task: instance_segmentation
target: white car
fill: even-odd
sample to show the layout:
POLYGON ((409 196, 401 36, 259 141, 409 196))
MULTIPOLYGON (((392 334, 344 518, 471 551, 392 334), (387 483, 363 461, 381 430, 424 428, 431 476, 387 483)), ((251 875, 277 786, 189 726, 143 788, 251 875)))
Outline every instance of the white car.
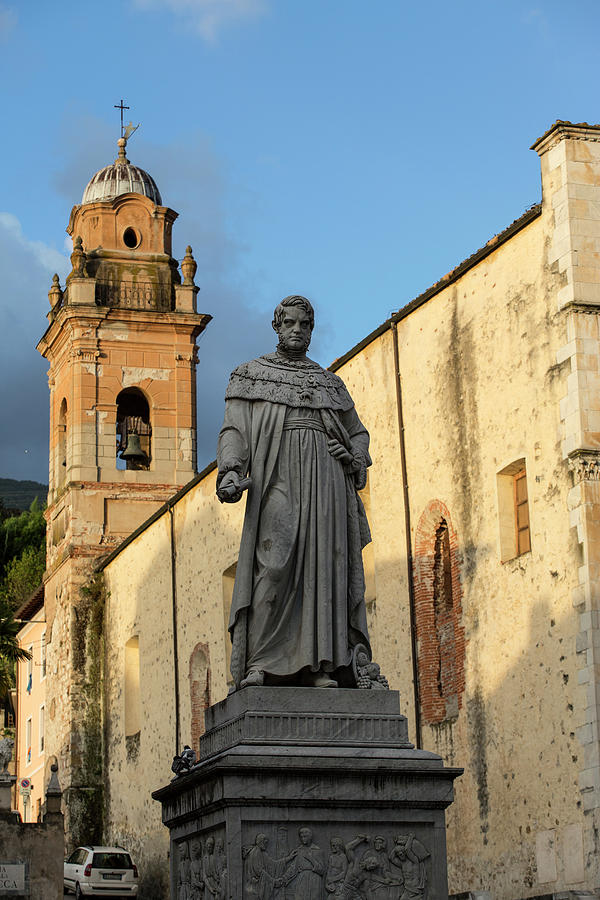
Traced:
POLYGON ((64 863, 64 891, 74 892, 77 898, 96 896, 127 898, 137 896, 138 888, 138 871, 128 852, 120 847, 85 846, 77 848, 64 863))

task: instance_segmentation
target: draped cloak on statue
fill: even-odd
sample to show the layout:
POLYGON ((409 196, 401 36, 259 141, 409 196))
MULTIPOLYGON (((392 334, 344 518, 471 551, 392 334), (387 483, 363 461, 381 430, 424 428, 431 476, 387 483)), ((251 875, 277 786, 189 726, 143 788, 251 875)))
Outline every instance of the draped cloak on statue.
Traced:
POLYGON ((240 366, 232 374, 227 391, 224 423, 219 436, 217 488, 228 471, 250 479, 229 624, 232 641, 231 672, 237 687, 249 669, 258 669, 277 679, 297 675, 303 669, 332 673, 351 664, 352 648, 359 642, 369 646, 365 612, 362 549, 371 539, 362 501, 356 491, 366 484, 366 468, 372 463, 368 454, 369 436, 359 418, 342 379, 308 359, 295 360, 275 352, 240 366), (343 464, 329 453, 327 441, 334 438, 352 454, 353 463, 343 464))

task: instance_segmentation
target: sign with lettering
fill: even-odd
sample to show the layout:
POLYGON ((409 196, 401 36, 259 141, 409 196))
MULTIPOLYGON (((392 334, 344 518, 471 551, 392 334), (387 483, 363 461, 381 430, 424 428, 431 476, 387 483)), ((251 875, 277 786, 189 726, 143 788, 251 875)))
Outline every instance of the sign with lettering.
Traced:
POLYGON ((25 862, 9 861, 4 862, 0 860, 0 897, 29 894, 29 889, 28 878, 26 878, 26 869, 27 867, 25 862))

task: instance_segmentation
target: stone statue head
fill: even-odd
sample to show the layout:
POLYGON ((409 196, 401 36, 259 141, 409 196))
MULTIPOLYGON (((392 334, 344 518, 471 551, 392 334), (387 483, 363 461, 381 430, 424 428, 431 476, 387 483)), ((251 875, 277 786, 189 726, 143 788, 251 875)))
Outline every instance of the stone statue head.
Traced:
POLYGON ((298 832, 300 843, 306 846, 310 845, 312 842, 312 837, 313 837, 311 829, 307 827, 301 827, 298 832))
POLYGON ((374 846, 375 850, 381 851, 386 849, 387 845, 387 841, 385 837, 381 835, 377 835, 374 839, 374 846))
POLYGON ((256 834, 255 843, 261 850, 266 850, 268 844, 268 840, 267 836, 263 833, 256 834))
POLYGON ((214 853, 215 842, 214 837, 210 836, 209 836, 206 841, 206 851, 210 854, 214 853))
POLYGON ((182 860, 185 860, 189 858, 189 850, 188 845, 186 841, 183 841, 178 845, 179 855, 182 860))
POLYGON ((191 854, 194 859, 200 859, 202 850, 201 842, 199 838, 195 838, 191 840, 191 854))
POLYGON ((333 836, 330 840, 330 848, 333 853, 341 852, 344 848, 344 842, 342 838, 338 836, 333 836))
POLYGON ((272 325, 279 337, 279 346, 283 351, 302 353, 308 349, 314 324, 314 310, 310 301, 299 295, 290 295, 282 300, 275 309, 272 325))
POLYGON ((372 871, 378 867, 379 862, 375 856, 368 854, 366 854, 362 859, 360 863, 360 867, 367 871, 372 871))

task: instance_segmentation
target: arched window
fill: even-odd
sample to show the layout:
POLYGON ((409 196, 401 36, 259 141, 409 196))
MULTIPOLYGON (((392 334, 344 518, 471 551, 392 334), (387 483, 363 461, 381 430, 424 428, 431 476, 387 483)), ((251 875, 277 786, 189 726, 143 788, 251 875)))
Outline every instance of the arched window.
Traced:
POLYGON ((457 540, 447 507, 437 500, 430 503, 421 517, 416 534, 414 568, 415 598, 415 616, 421 713, 425 724, 435 724, 456 718, 461 707, 465 683, 464 669, 465 637, 462 622, 462 593, 457 556, 457 540))
POLYGON ((66 479, 67 461, 67 403, 66 398, 63 398, 60 407, 58 425, 57 456, 57 484, 59 488, 64 484, 66 479))
POLYGON ((433 580, 433 599, 436 642, 438 657, 437 688, 440 698, 448 698, 453 690, 455 659, 455 643, 453 613, 453 597, 449 532, 446 520, 443 517, 435 533, 433 580))
POLYGON ((117 468, 135 470, 150 468, 151 453, 151 430, 149 405, 142 391, 136 388, 127 388, 119 393, 117 400, 116 433, 117 443, 116 449, 117 457, 117 468))
POLYGON ((191 709, 191 732, 192 746, 198 753, 200 736, 205 732, 204 714, 206 709, 210 706, 210 674, 208 645, 204 644, 197 644, 190 658, 190 673, 189 677, 191 709))
POLYGON ((124 728, 125 737, 129 738, 140 733, 141 729, 141 705, 140 682, 140 667, 139 636, 134 636, 125 644, 125 693, 124 728))

